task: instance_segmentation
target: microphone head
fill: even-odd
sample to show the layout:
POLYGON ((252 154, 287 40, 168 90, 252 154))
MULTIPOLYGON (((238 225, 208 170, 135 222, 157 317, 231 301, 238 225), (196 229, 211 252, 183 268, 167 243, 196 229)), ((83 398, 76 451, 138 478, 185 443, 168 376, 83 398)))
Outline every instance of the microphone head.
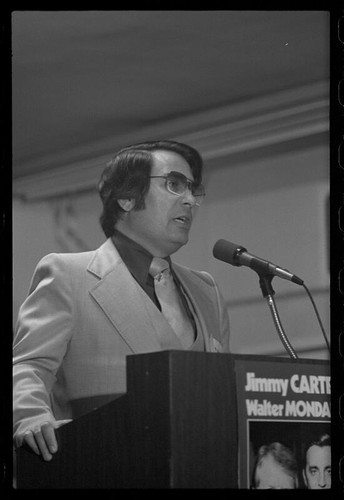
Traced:
POLYGON ((213 256, 217 259, 228 263, 235 266, 241 266, 237 258, 239 253, 247 250, 240 245, 227 241, 223 239, 219 239, 216 243, 213 248, 213 256))

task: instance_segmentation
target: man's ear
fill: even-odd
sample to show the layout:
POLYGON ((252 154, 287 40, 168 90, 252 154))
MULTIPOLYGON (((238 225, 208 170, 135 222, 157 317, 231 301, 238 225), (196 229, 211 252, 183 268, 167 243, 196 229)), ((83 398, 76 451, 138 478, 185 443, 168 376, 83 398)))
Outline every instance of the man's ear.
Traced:
POLYGON ((117 200, 120 206, 125 212, 129 212, 134 208, 135 204, 135 199, 121 199, 117 200))

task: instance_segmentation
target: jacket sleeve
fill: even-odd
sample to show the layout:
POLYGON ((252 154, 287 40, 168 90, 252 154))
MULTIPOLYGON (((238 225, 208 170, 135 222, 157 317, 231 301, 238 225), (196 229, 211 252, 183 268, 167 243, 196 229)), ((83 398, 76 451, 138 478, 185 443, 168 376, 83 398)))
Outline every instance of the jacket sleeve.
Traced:
POLYGON ((69 285, 68 273, 64 272, 60 257, 56 254, 50 254, 40 261, 34 273, 27 298, 20 309, 14 337, 13 354, 13 406, 14 442, 16 446, 21 446, 24 432, 39 426, 44 422, 51 422, 55 428, 70 420, 58 421, 53 414, 53 403, 51 397, 52 388, 56 380, 56 374, 63 360, 72 332, 72 322, 73 316, 71 295, 69 285))

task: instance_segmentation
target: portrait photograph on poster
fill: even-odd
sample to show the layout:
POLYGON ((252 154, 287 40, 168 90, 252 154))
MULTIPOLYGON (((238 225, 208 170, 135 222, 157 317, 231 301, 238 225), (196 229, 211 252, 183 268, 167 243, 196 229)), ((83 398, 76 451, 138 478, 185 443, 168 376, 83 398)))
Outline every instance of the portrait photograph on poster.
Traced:
POLYGON ((249 438, 247 454, 248 464, 248 475, 247 479, 248 487, 252 489, 326 489, 331 487, 331 425, 322 421, 309 421, 305 420, 295 421, 247 421, 249 438))
POLYGON ((235 361, 238 421, 238 431, 240 447, 239 454, 239 480, 241 488, 260 489, 288 489, 309 488, 322 489, 331 487, 331 395, 330 366, 328 362, 317 360, 300 360, 296 361, 262 356, 250 357, 237 355, 235 361))

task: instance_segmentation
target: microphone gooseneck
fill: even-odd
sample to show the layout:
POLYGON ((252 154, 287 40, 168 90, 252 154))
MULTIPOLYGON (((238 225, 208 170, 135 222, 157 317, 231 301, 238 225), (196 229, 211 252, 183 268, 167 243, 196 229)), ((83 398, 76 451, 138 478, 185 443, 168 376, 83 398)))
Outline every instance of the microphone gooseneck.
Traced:
POLYGON ((253 255, 249 254, 243 246, 221 239, 216 242, 213 249, 213 254, 215 258, 235 266, 245 266, 249 267, 258 273, 260 286, 264 297, 267 301, 275 326, 281 341, 289 355, 293 359, 299 358, 290 343, 280 321, 277 309, 273 298, 274 292, 271 283, 273 277, 278 276, 284 279, 287 279, 296 283, 302 285, 303 281, 288 271, 278 267, 267 261, 253 255))
POLYGON ((235 266, 245 266, 249 267, 258 273, 259 277, 259 282, 263 296, 266 298, 278 333, 283 344, 290 356, 296 360, 297 356, 286 335, 281 324, 273 297, 274 293, 271 283, 274 276, 289 280, 304 287, 311 300, 326 343, 330 352, 330 346, 318 312, 314 301, 308 289, 302 279, 291 273, 287 270, 275 265, 270 262, 248 253, 246 248, 240 245, 221 239, 216 242, 213 248, 213 256, 217 259, 235 266))

